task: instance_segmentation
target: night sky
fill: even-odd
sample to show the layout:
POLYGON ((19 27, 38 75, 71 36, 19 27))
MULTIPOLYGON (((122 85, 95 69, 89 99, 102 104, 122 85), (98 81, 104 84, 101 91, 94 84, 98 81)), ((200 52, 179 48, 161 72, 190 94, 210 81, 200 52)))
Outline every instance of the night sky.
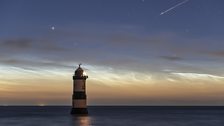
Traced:
POLYGON ((0 105, 70 105, 72 92, 72 76, 79 63, 83 64, 82 66, 89 77, 87 80, 87 93, 89 105, 224 105, 224 33, 224 0, 41 0, 0 0, 0 105))

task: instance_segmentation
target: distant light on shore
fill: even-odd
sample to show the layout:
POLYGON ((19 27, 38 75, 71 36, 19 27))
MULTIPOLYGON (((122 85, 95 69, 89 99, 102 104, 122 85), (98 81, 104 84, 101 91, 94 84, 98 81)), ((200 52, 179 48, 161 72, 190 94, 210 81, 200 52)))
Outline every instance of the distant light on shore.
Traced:
POLYGON ((42 103, 40 104, 37 105, 39 106, 46 106, 46 104, 42 103))

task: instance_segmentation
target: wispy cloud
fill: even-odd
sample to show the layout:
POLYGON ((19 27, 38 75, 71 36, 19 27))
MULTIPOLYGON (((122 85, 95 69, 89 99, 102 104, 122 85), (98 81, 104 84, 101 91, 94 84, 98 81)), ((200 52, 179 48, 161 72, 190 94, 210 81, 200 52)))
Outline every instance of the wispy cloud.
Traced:
POLYGON ((183 58, 178 56, 174 56, 176 55, 172 56, 160 56, 160 58, 171 61, 178 61, 183 60, 183 58))
POLYGON ((207 53, 212 56, 223 57, 224 57, 224 51, 215 51, 207 53))
POLYGON ((15 52, 14 51, 18 52, 23 51, 30 51, 34 50, 45 51, 57 51, 64 50, 63 47, 58 45, 58 44, 51 41, 46 40, 42 39, 44 40, 25 38, 12 38, 8 39, 0 40, 0 49, 3 50, 4 50, 10 53, 11 51, 15 52))
POLYGON ((33 41, 30 39, 24 38, 20 38, 18 39, 9 39, 1 41, 0 40, 0 44, 1 48, 6 48, 10 49, 8 48, 21 50, 25 49, 28 49, 32 47, 33 41))
POLYGON ((171 74, 179 77, 183 79, 196 80, 202 80, 217 81, 224 81, 224 76, 221 76, 209 74, 194 73, 171 73, 171 74))

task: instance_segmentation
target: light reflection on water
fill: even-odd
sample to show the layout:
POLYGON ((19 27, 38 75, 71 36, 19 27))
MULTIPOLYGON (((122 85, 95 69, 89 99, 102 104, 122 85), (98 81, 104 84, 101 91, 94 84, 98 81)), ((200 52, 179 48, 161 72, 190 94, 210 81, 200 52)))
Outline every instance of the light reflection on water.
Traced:
POLYGON ((73 122, 73 126, 92 126, 91 121, 91 117, 89 116, 74 116, 72 117, 73 121, 72 119, 73 122))

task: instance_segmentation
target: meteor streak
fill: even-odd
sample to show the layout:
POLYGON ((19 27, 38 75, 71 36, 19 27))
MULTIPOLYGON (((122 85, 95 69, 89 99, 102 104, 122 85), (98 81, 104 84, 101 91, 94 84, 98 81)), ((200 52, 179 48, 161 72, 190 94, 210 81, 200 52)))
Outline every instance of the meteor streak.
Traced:
POLYGON ((160 15, 162 15, 174 9, 179 6, 188 2, 190 0, 184 0, 183 2, 179 3, 172 7, 160 13, 160 15))

